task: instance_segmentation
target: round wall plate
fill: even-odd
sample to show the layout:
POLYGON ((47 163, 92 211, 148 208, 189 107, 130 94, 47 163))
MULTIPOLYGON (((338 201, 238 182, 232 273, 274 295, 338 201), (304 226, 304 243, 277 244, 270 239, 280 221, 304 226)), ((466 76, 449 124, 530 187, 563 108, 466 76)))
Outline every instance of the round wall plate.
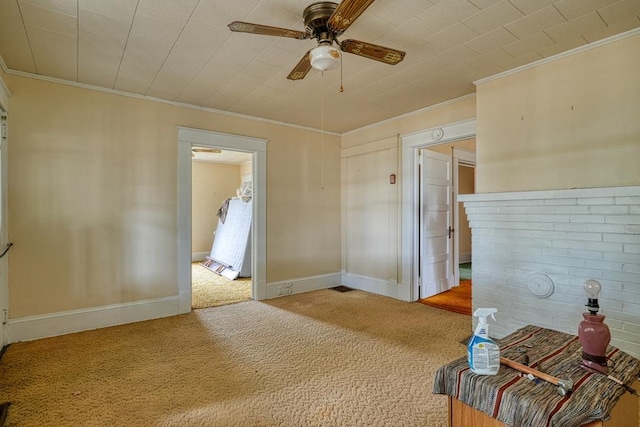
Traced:
POLYGON ((433 130, 432 135, 433 138, 437 140, 439 140, 443 137, 444 133, 443 129, 442 128, 438 128, 438 129, 433 130))
POLYGON ((528 277, 527 284, 527 288, 535 297, 540 298, 547 298, 553 294, 554 290, 554 284, 551 278, 543 273, 537 272, 532 274, 528 277))

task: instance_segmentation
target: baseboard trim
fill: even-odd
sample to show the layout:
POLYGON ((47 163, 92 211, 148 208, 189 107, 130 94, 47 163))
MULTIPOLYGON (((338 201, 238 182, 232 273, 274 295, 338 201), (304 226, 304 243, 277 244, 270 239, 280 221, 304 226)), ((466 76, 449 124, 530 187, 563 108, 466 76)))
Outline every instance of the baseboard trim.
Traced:
POLYGON ((460 264, 470 262, 472 261, 471 252, 467 252, 469 253, 460 253, 459 256, 459 262, 460 264))
POLYGON ((397 299, 399 298, 398 292, 399 290, 397 282, 393 281, 374 278, 345 272, 342 276, 342 284, 351 288, 365 291, 397 299))
POLYGON ((197 262, 204 261, 206 257, 210 255, 210 252, 193 252, 192 255, 192 262, 197 262))
POLYGON ((83 309, 11 319, 7 323, 8 343, 23 341, 27 341, 89 330, 176 315, 179 313, 179 300, 177 295, 169 297, 83 309))
POLYGON ((341 273, 331 273, 329 274, 306 277, 274 282, 267 284, 267 293, 266 298, 268 299, 317 290, 330 288, 336 286, 341 285, 341 273))

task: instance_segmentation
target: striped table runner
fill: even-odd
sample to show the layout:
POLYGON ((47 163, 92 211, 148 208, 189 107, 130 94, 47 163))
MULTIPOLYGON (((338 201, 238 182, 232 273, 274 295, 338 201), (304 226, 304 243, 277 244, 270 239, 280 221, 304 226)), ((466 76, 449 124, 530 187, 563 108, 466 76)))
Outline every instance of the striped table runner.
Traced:
MULTIPOLYGON (((597 420, 608 420, 611 411, 625 390, 602 374, 589 372, 580 367, 582 347, 577 336, 534 326, 526 326, 498 341, 501 349, 501 356, 522 363, 526 352, 531 367, 559 378, 572 380, 574 384, 573 393, 568 396, 560 396, 557 392, 557 387, 541 380, 531 380, 519 375, 518 371, 502 365, 497 376, 479 376, 470 371, 465 356, 437 369, 432 392, 452 396, 472 407, 485 413, 509 426, 553 427, 571 427, 597 420)), ((610 345, 607 352, 609 373, 628 385, 632 385, 640 373, 640 361, 610 345)))

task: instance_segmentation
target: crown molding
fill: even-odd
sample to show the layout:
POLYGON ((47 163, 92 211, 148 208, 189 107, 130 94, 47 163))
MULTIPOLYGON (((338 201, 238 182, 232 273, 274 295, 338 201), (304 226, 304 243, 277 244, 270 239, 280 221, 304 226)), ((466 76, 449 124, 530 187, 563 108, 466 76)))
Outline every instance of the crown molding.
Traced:
POLYGON ((500 79, 507 76, 515 74, 547 64, 565 58, 593 49, 631 37, 635 36, 640 34, 640 27, 629 31, 622 33, 600 40, 581 46, 575 48, 528 64, 509 70, 481 79, 472 82, 477 86, 492 81, 500 79))
POLYGON ((368 129, 382 125, 386 123, 411 117, 433 110, 437 109, 471 98, 475 98, 476 94, 472 92, 471 94, 465 95, 420 109, 414 111, 390 118, 371 124, 352 130, 343 133, 342 136, 346 136, 355 133, 368 129))
POLYGON ((122 96, 154 102, 201 111, 242 119, 255 121, 320 133, 328 135, 341 136, 340 133, 304 126, 258 117, 236 113, 175 101, 113 89, 105 88, 89 84, 77 82, 15 70, 7 69, 6 74, 28 78, 80 88, 122 96))

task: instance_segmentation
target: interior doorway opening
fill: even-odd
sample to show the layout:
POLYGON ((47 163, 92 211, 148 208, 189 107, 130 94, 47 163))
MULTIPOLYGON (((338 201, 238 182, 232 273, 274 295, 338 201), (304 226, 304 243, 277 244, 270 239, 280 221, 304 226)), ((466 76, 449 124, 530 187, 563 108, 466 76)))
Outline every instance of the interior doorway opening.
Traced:
POLYGON ((198 309, 226 305, 252 299, 252 285, 250 232, 252 223, 251 210, 253 181, 252 168, 252 154, 240 151, 215 149, 204 147, 192 147, 192 256, 191 273, 192 309, 198 309))
POLYGON ((266 299, 266 146, 267 140, 237 135, 180 127, 178 131, 178 275, 179 313, 189 313, 192 308, 192 265, 193 261, 192 244, 193 209, 192 178, 192 160, 193 148, 201 147, 216 150, 247 153, 251 159, 252 192, 251 205, 251 252, 250 269, 252 298, 258 300, 266 299))
MULTIPOLYGON (((473 119, 454 123, 439 128, 422 131, 402 137, 402 168, 401 249, 401 283, 402 297, 408 301, 418 301, 421 297, 421 287, 425 265, 421 258, 426 252, 428 256, 446 254, 447 273, 453 277, 446 280, 447 286, 459 285, 460 241, 457 233, 461 207, 457 203, 458 177, 453 177, 453 171, 457 171, 459 163, 470 167, 475 165, 475 147, 476 121, 473 119), (447 221, 443 221, 437 209, 425 208, 421 205, 425 193, 421 179, 425 174, 423 167, 430 168, 421 163, 421 152, 428 151, 442 151, 432 165, 439 174, 442 168, 450 169, 452 177, 449 183, 445 183, 436 190, 440 192, 440 197, 435 197, 435 203, 441 203, 442 199, 451 213, 447 221), (433 239, 426 246, 422 239, 426 236, 433 239), (441 250, 443 245, 448 245, 451 250, 441 250), (439 226, 443 230, 434 230, 439 226)), ((431 279, 440 280, 438 276, 443 270, 441 268, 434 273, 430 271, 431 279)), ((437 292, 446 291, 437 285, 437 292)), ((437 186, 444 181, 436 181, 437 186)))

